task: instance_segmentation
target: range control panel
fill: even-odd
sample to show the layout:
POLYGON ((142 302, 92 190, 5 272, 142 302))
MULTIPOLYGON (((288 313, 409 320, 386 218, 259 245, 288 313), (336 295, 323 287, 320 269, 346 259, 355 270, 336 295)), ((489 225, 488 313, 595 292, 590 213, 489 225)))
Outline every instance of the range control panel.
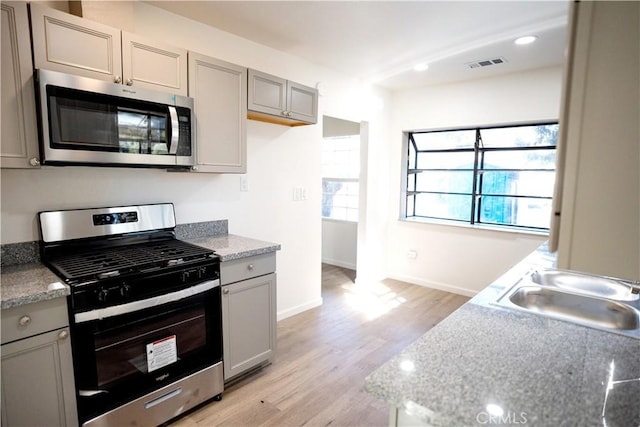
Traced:
POLYGON ((93 222, 94 226, 108 225, 124 223, 138 222, 138 216, 137 212, 134 211, 130 212, 123 212, 117 213, 99 214, 93 215, 93 222))

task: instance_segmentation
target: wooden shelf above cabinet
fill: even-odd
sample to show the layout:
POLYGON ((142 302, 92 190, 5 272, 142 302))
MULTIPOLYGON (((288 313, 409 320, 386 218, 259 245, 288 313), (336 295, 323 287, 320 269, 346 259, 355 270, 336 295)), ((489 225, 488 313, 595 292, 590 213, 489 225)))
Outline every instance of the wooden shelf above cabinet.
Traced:
POLYGON ((253 120, 276 124, 281 125, 293 127, 301 126, 312 125, 313 123, 302 122, 298 120, 291 119, 284 117, 280 116, 276 116, 269 114, 253 111, 248 111, 247 118, 253 120))

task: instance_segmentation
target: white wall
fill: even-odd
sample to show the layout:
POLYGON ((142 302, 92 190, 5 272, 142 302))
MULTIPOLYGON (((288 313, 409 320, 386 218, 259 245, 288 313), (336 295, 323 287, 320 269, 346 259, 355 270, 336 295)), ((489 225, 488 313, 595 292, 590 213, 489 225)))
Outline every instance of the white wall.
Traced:
POLYGON ((322 219, 322 262, 325 263, 355 270, 357 257, 357 222, 352 222, 326 219, 322 219))
POLYGON ((389 211, 386 258, 388 275, 398 279, 472 296, 510 268, 543 242, 547 238, 517 233, 492 231, 452 226, 398 221, 401 180, 402 131, 510 123, 539 120, 558 120, 562 69, 554 67, 486 79, 395 93, 393 97, 392 131, 390 144, 393 148, 388 152, 390 183, 387 202, 389 211), (408 250, 416 250, 419 256, 413 260, 407 257, 408 250))
MULTIPOLYGON (((277 255, 278 289, 278 318, 284 318, 321 303, 320 284, 321 252, 321 188, 320 169, 322 125, 291 128, 249 120, 247 128, 248 138, 248 192, 240 192, 240 176, 232 175, 170 173, 160 170, 82 167, 44 167, 39 170, 1 170, 1 243, 39 240, 35 213, 42 210, 159 202, 174 202, 178 224, 229 218, 230 233, 281 243, 282 249, 277 255), (292 187, 306 187, 308 199, 303 202, 292 202, 292 187)), ((370 98, 383 99, 388 96, 346 77, 297 58, 153 7, 137 1, 133 6, 135 32, 168 43, 313 86, 321 80, 327 88, 326 94, 320 98, 319 115, 326 114, 355 121, 369 120, 378 128, 385 126, 378 123, 386 113, 385 107, 371 109, 370 98)), ((84 15, 99 21, 101 17, 84 15)))

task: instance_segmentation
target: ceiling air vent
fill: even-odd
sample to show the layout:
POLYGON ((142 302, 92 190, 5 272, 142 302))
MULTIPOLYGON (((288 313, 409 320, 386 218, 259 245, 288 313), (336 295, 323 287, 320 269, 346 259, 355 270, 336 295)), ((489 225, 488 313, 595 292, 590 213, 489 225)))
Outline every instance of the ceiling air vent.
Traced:
POLYGON ((500 64, 505 63, 507 62, 505 58, 501 57, 497 57, 497 58, 478 61, 467 63, 468 67, 473 69, 475 68, 479 68, 500 64))

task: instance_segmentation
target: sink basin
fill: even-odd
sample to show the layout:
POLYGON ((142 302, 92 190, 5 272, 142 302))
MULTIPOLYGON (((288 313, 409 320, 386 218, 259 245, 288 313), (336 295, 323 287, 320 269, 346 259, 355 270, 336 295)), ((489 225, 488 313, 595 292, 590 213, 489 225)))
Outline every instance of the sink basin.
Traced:
POLYGON ((577 292, 581 294, 612 299, 619 301, 635 301, 640 299, 640 294, 633 294, 630 287, 621 281, 608 277, 590 275, 572 271, 564 270, 541 270, 533 272, 530 279, 535 283, 545 286, 550 286, 558 288, 577 292))
POLYGON ((517 306, 529 311, 586 325, 611 330, 638 330, 640 323, 637 310, 628 305, 607 299, 573 293, 547 287, 522 285, 508 296, 509 301, 517 306))

